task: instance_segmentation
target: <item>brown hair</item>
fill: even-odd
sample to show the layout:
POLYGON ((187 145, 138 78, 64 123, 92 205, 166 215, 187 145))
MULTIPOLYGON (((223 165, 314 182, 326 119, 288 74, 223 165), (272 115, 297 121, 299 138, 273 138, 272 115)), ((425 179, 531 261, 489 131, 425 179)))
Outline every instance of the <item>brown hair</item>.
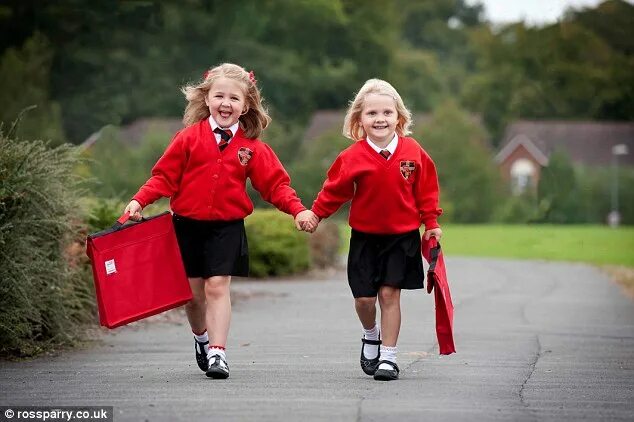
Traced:
POLYGON ((410 129, 412 124, 411 112, 406 108, 401 97, 393 86, 384 80, 376 79, 370 79, 362 86, 349 106, 344 120, 343 135, 353 140, 362 139, 367 135, 360 123, 360 118, 363 108, 365 97, 369 94, 375 94, 386 95, 394 99, 396 108, 398 115, 398 121, 396 127, 396 133, 400 136, 405 136, 411 133, 410 129))
POLYGON ((214 82, 221 77, 225 77, 240 82, 244 89, 247 112, 239 117, 239 121, 246 137, 251 139, 259 137, 263 130, 267 127, 271 120, 266 109, 262 103, 262 98, 252 73, 248 73, 243 67, 230 63, 224 63, 207 71, 199 83, 183 86, 181 90, 184 94, 188 102, 184 112, 183 121, 184 125, 188 126, 208 118, 210 114, 209 109, 205 102, 206 97, 214 82))

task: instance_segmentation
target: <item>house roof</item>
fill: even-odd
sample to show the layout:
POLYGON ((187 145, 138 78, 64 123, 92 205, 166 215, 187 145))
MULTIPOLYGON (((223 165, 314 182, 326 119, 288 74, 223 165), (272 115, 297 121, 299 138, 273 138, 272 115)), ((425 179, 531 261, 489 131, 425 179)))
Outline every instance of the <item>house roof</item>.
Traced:
MULTIPOLYGON (((119 128, 119 134, 122 141, 133 146, 138 146, 146 135, 151 132, 163 132, 172 135, 183 128, 182 118, 141 118, 129 124, 119 128)), ((80 146, 87 149, 100 139, 101 129, 88 137, 80 146)))
POLYGON ((634 123, 630 122, 557 121, 544 121, 520 120, 508 125, 499 152, 496 157, 496 162, 502 162, 520 145, 524 146, 534 157, 541 164, 555 149, 559 148, 567 152, 574 163, 595 166, 602 166, 609 165, 612 161, 612 148, 616 145, 623 144, 627 146, 628 154, 620 157, 619 164, 634 165, 634 123))

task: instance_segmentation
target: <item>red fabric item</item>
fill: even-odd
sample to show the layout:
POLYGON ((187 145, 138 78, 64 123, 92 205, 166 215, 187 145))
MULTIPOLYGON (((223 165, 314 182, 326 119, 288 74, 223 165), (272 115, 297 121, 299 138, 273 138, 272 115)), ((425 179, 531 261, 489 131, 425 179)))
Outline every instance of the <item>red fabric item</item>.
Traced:
POLYGON ((112 328, 177 307, 191 300, 192 294, 184 268, 173 226, 171 214, 167 212, 137 223, 122 226, 130 216, 126 213, 112 228, 87 236, 86 252, 91 261, 101 325, 112 328))
POLYGON ((347 201, 352 200, 349 218, 349 223, 352 228, 361 232, 379 234, 398 234, 418 229, 423 223, 426 230, 439 227, 437 217, 443 212, 438 206, 439 188, 435 165, 429 156, 413 138, 399 137, 398 146, 388 161, 370 147, 365 139, 358 141, 340 153, 328 171, 326 180, 311 209, 321 218, 328 218, 347 201))
POLYGON ((452 302, 446 272, 444 258, 441 249, 440 244, 434 236, 428 240, 422 239, 422 252, 423 256, 430 266, 428 273, 427 290, 430 294, 433 288, 435 299, 436 323, 436 330, 439 346, 440 354, 447 355, 456 352, 454 343, 453 332, 453 314, 454 308, 452 302))
POLYGON ((144 207, 162 197, 169 197, 171 209, 177 214, 199 220, 236 220, 244 218, 252 213, 253 205, 245 189, 246 179, 250 178, 253 186, 263 198, 282 211, 293 216, 306 209, 290 185, 290 177, 271 148, 261 140, 244 138, 243 130, 239 129, 227 147, 220 152, 209 122, 205 119, 178 132, 152 170, 152 176, 133 197, 144 207))

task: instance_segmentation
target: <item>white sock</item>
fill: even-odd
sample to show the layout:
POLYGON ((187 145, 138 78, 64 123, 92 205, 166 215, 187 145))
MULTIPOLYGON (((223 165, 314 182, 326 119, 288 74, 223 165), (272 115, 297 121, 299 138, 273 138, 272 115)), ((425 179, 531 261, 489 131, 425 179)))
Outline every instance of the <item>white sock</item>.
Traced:
POLYGON ((209 350, 207 356, 210 360, 212 356, 217 355, 221 357, 222 357, 222 359, 226 360, 226 356, 225 349, 223 348, 219 348, 212 346, 209 350))
MULTIPOLYGON (((397 346, 391 347, 380 345, 380 360, 384 360, 396 363, 397 352, 398 350, 397 346)), ((390 370, 394 368, 388 364, 382 363, 377 369, 383 369, 390 370)))
POLYGON ((206 330, 202 335, 198 335, 194 333, 193 333, 196 340, 200 342, 204 342, 209 341, 208 333, 206 330))
MULTIPOLYGON (((193 333, 195 338, 197 341, 202 343, 206 342, 208 343, 209 341, 208 333, 206 330, 202 335, 198 335, 194 333, 193 333)), ((204 352, 207 354, 209 350, 209 344, 205 344, 203 347, 204 347, 204 352)))
MULTIPOLYGON (((369 359, 373 359, 377 357, 379 352, 379 346, 377 345, 364 344, 363 350, 363 354, 365 358, 369 359)), ((375 323, 373 328, 369 330, 363 329, 363 334, 365 339, 370 340, 379 340, 379 330, 375 323)))

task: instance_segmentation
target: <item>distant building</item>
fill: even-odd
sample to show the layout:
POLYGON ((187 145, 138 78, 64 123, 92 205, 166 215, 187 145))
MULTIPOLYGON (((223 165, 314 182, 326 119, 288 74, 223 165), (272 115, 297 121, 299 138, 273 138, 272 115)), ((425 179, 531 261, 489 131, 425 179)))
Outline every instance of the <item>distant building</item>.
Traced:
POLYGON ((536 188, 542 168, 546 167, 551 153, 558 149, 567 153, 574 164, 589 166, 609 166, 613 159, 612 148, 617 145, 624 145, 629 154, 619 157, 619 165, 634 166, 634 123, 626 122, 555 121, 536 121, 520 120, 508 125, 495 160, 499 166, 503 177, 510 182, 512 191, 517 194, 536 188))
MULTIPOLYGON (((123 142, 132 146, 137 146, 141 143, 142 139, 150 133, 157 132, 165 133, 171 136, 183 128, 182 118, 140 118, 140 119, 119 128, 119 132, 120 138, 123 142)), ((84 148, 89 148, 101 138, 101 129, 88 137, 80 146, 84 148)))

